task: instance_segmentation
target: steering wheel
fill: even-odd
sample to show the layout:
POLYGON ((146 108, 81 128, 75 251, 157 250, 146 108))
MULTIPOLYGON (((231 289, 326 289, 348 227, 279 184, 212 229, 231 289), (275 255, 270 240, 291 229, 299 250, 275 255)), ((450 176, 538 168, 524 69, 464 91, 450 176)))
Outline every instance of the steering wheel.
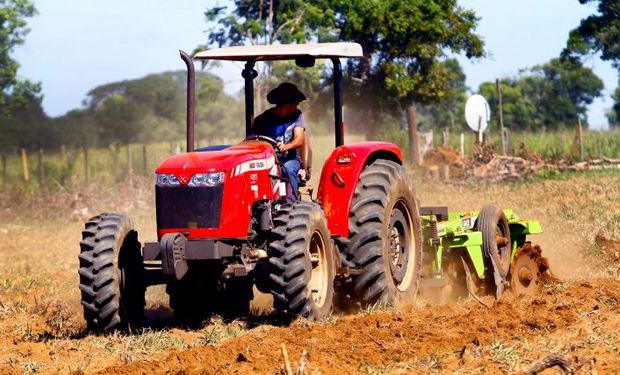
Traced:
POLYGON ((269 143, 276 148, 279 142, 272 138, 268 136, 262 135, 251 135, 247 137, 243 140, 261 140, 269 143))

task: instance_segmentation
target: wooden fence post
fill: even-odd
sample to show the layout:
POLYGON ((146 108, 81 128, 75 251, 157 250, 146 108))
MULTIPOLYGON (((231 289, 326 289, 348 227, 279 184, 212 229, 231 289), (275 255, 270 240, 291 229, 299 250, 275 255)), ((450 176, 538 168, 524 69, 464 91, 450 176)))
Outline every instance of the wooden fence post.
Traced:
POLYGON ((460 133, 460 156, 463 157, 464 157, 464 151, 465 137, 464 133, 460 133))
POLYGON ((88 184, 88 149, 85 145, 83 148, 84 160, 84 172, 85 184, 88 184))
POLYGON ((23 147, 21 150, 21 155, 23 171, 23 176, 25 181, 29 181, 29 172, 27 156, 26 151, 23 147))
POLYGON ((38 180, 40 189, 43 190, 45 184, 44 167, 44 151, 41 147, 38 151, 38 180))
POLYGON ((62 156, 63 160, 67 160, 68 157, 67 156, 66 146, 63 144, 62 143, 60 151, 62 156))
POLYGON ((133 188, 133 179, 132 154, 131 144, 127 143, 127 168, 128 180, 128 184, 130 188, 133 188))
POLYGON ((415 166, 421 165, 420 164, 419 134, 418 136, 416 117, 416 112, 415 107, 411 106, 407 108, 407 114, 409 141, 409 153, 411 163, 415 166))
POLYGON ((505 156, 511 153, 511 147, 510 132, 508 128, 504 128, 502 134, 502 140, 504 155, 505 156))
POLYGON ((578 126, 577 130, 578 142, 579 160, 582 161, 584 160, 583 136, 583 130, 581 120, 582 119, 578 118, 578 126))
POLYGON ((6 161, 6 157, 4 154, 1 156, 2 164, 2 175, 3 185, 3 189, 6 187, 7 183, 7 172, 6 161))
POLYGON ((503 156, 506 156, 508 153, 508 145, 504 129, 503 113, 502 100, 502 96, 501 92, 499 79, 496 79, 496 93, 498 100, 499 124, 500 122, 500 132, 502 144, 502 148, 503 156))
POLYGON ((148 175, 147 155, 147 148, 145 144, 141 146, 143 147, 142 148, 143 170, 145 175, 148 175))
POLYGON ((448 129, 444 129, 443 131, 442 129, 442 146, 445 147, 449 147, 449 131, 448 129))

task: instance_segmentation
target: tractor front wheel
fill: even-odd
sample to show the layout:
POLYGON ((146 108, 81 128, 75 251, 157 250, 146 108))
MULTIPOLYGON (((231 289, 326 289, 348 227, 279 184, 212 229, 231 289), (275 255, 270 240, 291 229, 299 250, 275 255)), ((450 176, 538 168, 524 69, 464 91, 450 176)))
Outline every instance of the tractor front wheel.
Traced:
POLYGON ((331 312, 333 304, 335 267, 334 258, 334 247, 322 209, 317 204, 304 201, 299 201, 294 203, 282 206, 277 212, 273 220, 275 228, 272 232, 269 248, 271 291, 274 298, 274 308, 279 311, 301 316, 314 320, 325 319, 331 312))
POLYGON ((360 177, 354 195, 349 220, 349 237, 344 243, 343 264, 359 268, 361 273, 353 277, 352 283, 343 285, 343 292, 347 294, 354 300, 366 304, 380 303, 387 304, 400 304, 414 299, 418 291, 421 268, 422 252, 421 227, 416 197, 407 174, 402 166, 394 162, 380 159, 365 168, 360 177))
POLYGON ((84 315, 89 331, 104 332, 116 329, 131 329, 141 324, 144 316, 145 296, 145 287, 142 281, 143 264, 140 244, 137 233, 134 229, 130 219, 123 215, 104 213, 90 219, 85 225, 80 244, 79 267, 81 298, 81 302, 84 308, 84 315))

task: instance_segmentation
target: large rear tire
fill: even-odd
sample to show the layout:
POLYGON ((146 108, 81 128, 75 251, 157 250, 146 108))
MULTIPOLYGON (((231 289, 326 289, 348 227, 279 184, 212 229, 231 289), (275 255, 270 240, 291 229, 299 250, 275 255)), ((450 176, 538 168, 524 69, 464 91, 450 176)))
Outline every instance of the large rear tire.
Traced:
POLYGON ((325 319, 331 312, 333 304, 335 267, 334 258, 334 249, 325 217, 320 207, 314 203, 301 201, 290 204, 284 205, 277 212, 273 220, 275 228, 272 233, 268 251, 270 266, 271 292, 274 297, 274 308, 279 311, 301 316, 314 320, 325 319))
POLYGON ((486 259, 489 263, 487 269, 494 273, 485 275, 487 280, 492 280, 495 287, 495 294, 498 299, 502 295, 507 284, 507 278, 510 270, 512 246, 508 221, 504 213, 500 208, 490 205, 485 205, 480 211, 476 224, 476 229, 482 233, 483 247, 483 252, 486 259))
POLYGON ((351 283, 343 285, 343 292, 364 305, 377 303, 398 305, 409 302, 415 298, 418 290, 421 270, 422 252, 421 226, 417 201, 407 173, 402 166, 392 161, 379 159, 366 167, 360 176, 354 195, 349 218, 349 238, 343 242, 343 265, 360 268, 361 272, 353 278, 351 283))
POLYGON ((145 295, 145 287, 142 281, 143 260, 141 253, 141 247, 137 233, 133 228, 131 220, 124 215, 104 213, 90 219, 85 225, 80 244, 79 267, 81 298, 88 331, 105 332, 117 329, 133 329, 141 324, 144 317, 145 295))

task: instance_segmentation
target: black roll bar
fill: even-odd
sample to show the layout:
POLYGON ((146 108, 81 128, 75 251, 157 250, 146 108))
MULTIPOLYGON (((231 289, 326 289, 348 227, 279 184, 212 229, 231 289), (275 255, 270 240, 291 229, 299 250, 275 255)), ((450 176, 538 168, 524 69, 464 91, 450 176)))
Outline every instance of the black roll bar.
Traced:
POLYGON ((189 55, 183 51, 179 50, 181 58, 185 63, 187 67, 187 107, 186 112, 187 120, 187 152, 193 152, 195 143, 194 140, 195 105, 195 71, 193 61, 189 55))
POLYGON ((254 118, 254 90, 253 81, 258 75, 257 71, 254 68, 255 61, 251 60, 246 62, 245 67, 241 74, 245 81, 245 125, 246 137, 250 135, 252 123, 254 118))
POLYGON ((344 145, 344 134, 343 115, 342 106, 343 100, 342 93, 343 95, 342 84, 342 72, 340 59, 336 57, 332 57, 331 60, 333 64, 334 105, 335 127, 335 148, 344 145))
MULTIPOLYGON (((187 67, 187 152, 193 152, 195 143, 194 127, 195 117, 195 71, 192 58, 185 51, 180 50, 180 55, 187 67)), ((339 57, 330 57, 333 64, 334 105, 335 147, 344 145, 344 130, 342 105, 343 101, 342 78, 342 69, 339 57)), ((245 81, 245 123, 246 137, 251 133, 251 128, 254 117, 254 89, 253 80, 257 77, 258 73, 254 68, 255 60, 248 60, 241 74, 245 81)))

